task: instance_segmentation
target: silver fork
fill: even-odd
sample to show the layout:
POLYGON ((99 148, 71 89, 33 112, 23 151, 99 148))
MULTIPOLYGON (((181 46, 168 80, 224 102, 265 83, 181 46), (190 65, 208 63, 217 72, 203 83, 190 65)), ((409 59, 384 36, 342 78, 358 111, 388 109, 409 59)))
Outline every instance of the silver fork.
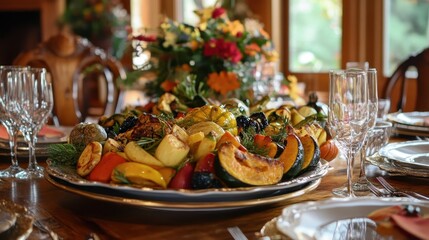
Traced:
POLYGON ((52 240, 60 240, 62 239, 58 234, 53 231, 47 226, 40 221, 41 220, 36 219, 33 223, 34 227, 35 226, 43 232, 47 233, 52 240))
POLYGON ((238 226, 233 226, 235 227, 231 227, 227 228, 228 232, 230 233, 234 240, 248 240, 248 239, 241 230, 238 226))
POLYGON ((398 196, 403 196, 417 199, 422 200, 429 200, 429 197, 423 195, 416 192, 403 190, 400 190, 394 187, 387 182, 384 178, 379 176, 380 177, 376 177, 376 178, 384 188, 388 191, 393 195, 398 196))
POLYGON ((369 189, 375 196, 380 197, 391 197, 391 194, 386 193, 381 190, 374 185, 369 181, 368 181, 367 185, 369 189))

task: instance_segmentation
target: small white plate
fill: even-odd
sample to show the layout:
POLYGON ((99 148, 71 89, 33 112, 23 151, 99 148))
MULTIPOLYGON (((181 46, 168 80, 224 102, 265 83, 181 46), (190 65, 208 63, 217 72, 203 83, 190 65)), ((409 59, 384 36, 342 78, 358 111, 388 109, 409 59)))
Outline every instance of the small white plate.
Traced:
MULTIPOLYGON (((320 228, 332 222, 347 219, 365 218, 372 212, 378 209, 389 206, 411 204, 420 207, 422 215, 426 215, 429 214, 429 202, 418 201, 406 198, 367 198, 353 198, 333 199, 322 201, 301 203, 290 206, 283 209, 282 214, 278 219, 276 225, 279 231, 293 239, 305 240, 314 239, 320 228)), ((330 228, 324 228, 324 235, 328 229, 330 228)))
POLYGON ((408 142, 392 143, 387 145, 380 149, 379 154, 383 157, 390 159, 395 165, 405 167, 419 169, 424 169, 429 170, 429 141, 406 141, 408 142))

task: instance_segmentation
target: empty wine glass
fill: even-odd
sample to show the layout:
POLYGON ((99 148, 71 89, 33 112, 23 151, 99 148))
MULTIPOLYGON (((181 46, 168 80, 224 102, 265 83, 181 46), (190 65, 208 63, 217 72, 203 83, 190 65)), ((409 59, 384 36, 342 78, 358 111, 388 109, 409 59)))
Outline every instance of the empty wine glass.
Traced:
POLYGON ((331 134, 337 142, 340 149, 345 155, 347 163, 347 185, 346 189, 342 188, 333 189, 333 194, 340 196, 345 196, 350 197, 354 196, 352 185, 353 167, 352 163, 356 153, 360 150, 365 139, 368 128, 368 113, 369 115, 368 99, 367 76, 366 71, 351 69, 345 70, 330 71, 330 82, 329 109, 328 118, 328 126, 331 134))
MULTIPOLYGON (((376 122, 378 107, 377 72, 375 68, 371 68, 367 70, 368 88, 368 104, 369 108, 368 123, 368 135, 372 137, 372 132, 374 128, 376 122)), ((366 151, 367 153, 368 136, 363 144, 363 145, 360 151, 360 172, 358 180, 353 184, 353 189, 356 194, 363 195, 368 195, 371 193, 368 188, 366 175, 365 170, 365 160, 367 156, 366 151)))
POLYGON ((19 127, 18 122, 13 119, 8 110, 13 102, 10 101, 14 99, 13 93, 13 89, 8 88, 10 86, 9 82, 16 82, 21 70, 27 69, 27 67, 11 66, 0 66, 0 120, 6 129, 9 136, 9 141, 11 161, 11 165, 6 169, 0 171, 0 177, 16 177, 16 175, 24 170, 24 169, 19 166, 17 154, 19 127))
POLYGON ((52 110, 53 104, 52 85, 48 81, 46 77, 46 70, 42 68, 32 68, 23 73, 21 79, 21 90, 19 93, 20 105, 15 113, 17 114, 21 125, 20 129, 24 136, 25 141, 28 143, 29 153, 29 161, 27 169, 17 175, 21 178, 43 177, 43 167, 39 166, 35 155, 35 144, 37 141, 37 134, 45 123, 52 110))

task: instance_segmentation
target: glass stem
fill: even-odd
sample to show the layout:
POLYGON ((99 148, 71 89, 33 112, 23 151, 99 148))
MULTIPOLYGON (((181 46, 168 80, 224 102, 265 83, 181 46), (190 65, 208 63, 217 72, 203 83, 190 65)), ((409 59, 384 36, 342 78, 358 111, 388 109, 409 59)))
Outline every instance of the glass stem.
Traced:
POLYGON ((353 171, 353 167, 354 151, 350 150, 349 150, 347 154, 347 196, 349 197, 354 197, 352 183, 353 171))
POLYGON ((35 171, 37 168, 37 163, 35 155, 35 146, 36 136, 32 133, 30 133, 29 136, 29 140, 28 144, 29 150, 29 155, 28 170, 31 171, 35 171))
POLYGON ((17 155, 18 148, 18 144, 17 137, 18 139, 19 130, 15 129, 14 129, 10 132, 14 131, 13 132, 12 134, 9 134, 10 138, 9 140, 10 148, 10 154, 11 158, 12 168, 19 168, 18 158, 17 155))
POLYGON ((366 158, 366 144, 364 144, 361 149, 360 152, 360 170, 359 179, 365 180, 366 178, 365 162, 366 158))

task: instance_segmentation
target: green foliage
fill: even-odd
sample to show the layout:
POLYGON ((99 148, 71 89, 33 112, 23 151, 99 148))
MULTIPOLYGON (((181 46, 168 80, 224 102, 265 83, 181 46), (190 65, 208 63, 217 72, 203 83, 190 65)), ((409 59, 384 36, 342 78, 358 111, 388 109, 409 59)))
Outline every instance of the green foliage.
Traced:
POLYGON ((84 146, 76 146, 72 144, 51 144, 48 148, 48 155, 53 164, 62 165, 67 165, 72 166, 76 165, 77 161, 78 160, 80 155, 84 148, 84 146))

